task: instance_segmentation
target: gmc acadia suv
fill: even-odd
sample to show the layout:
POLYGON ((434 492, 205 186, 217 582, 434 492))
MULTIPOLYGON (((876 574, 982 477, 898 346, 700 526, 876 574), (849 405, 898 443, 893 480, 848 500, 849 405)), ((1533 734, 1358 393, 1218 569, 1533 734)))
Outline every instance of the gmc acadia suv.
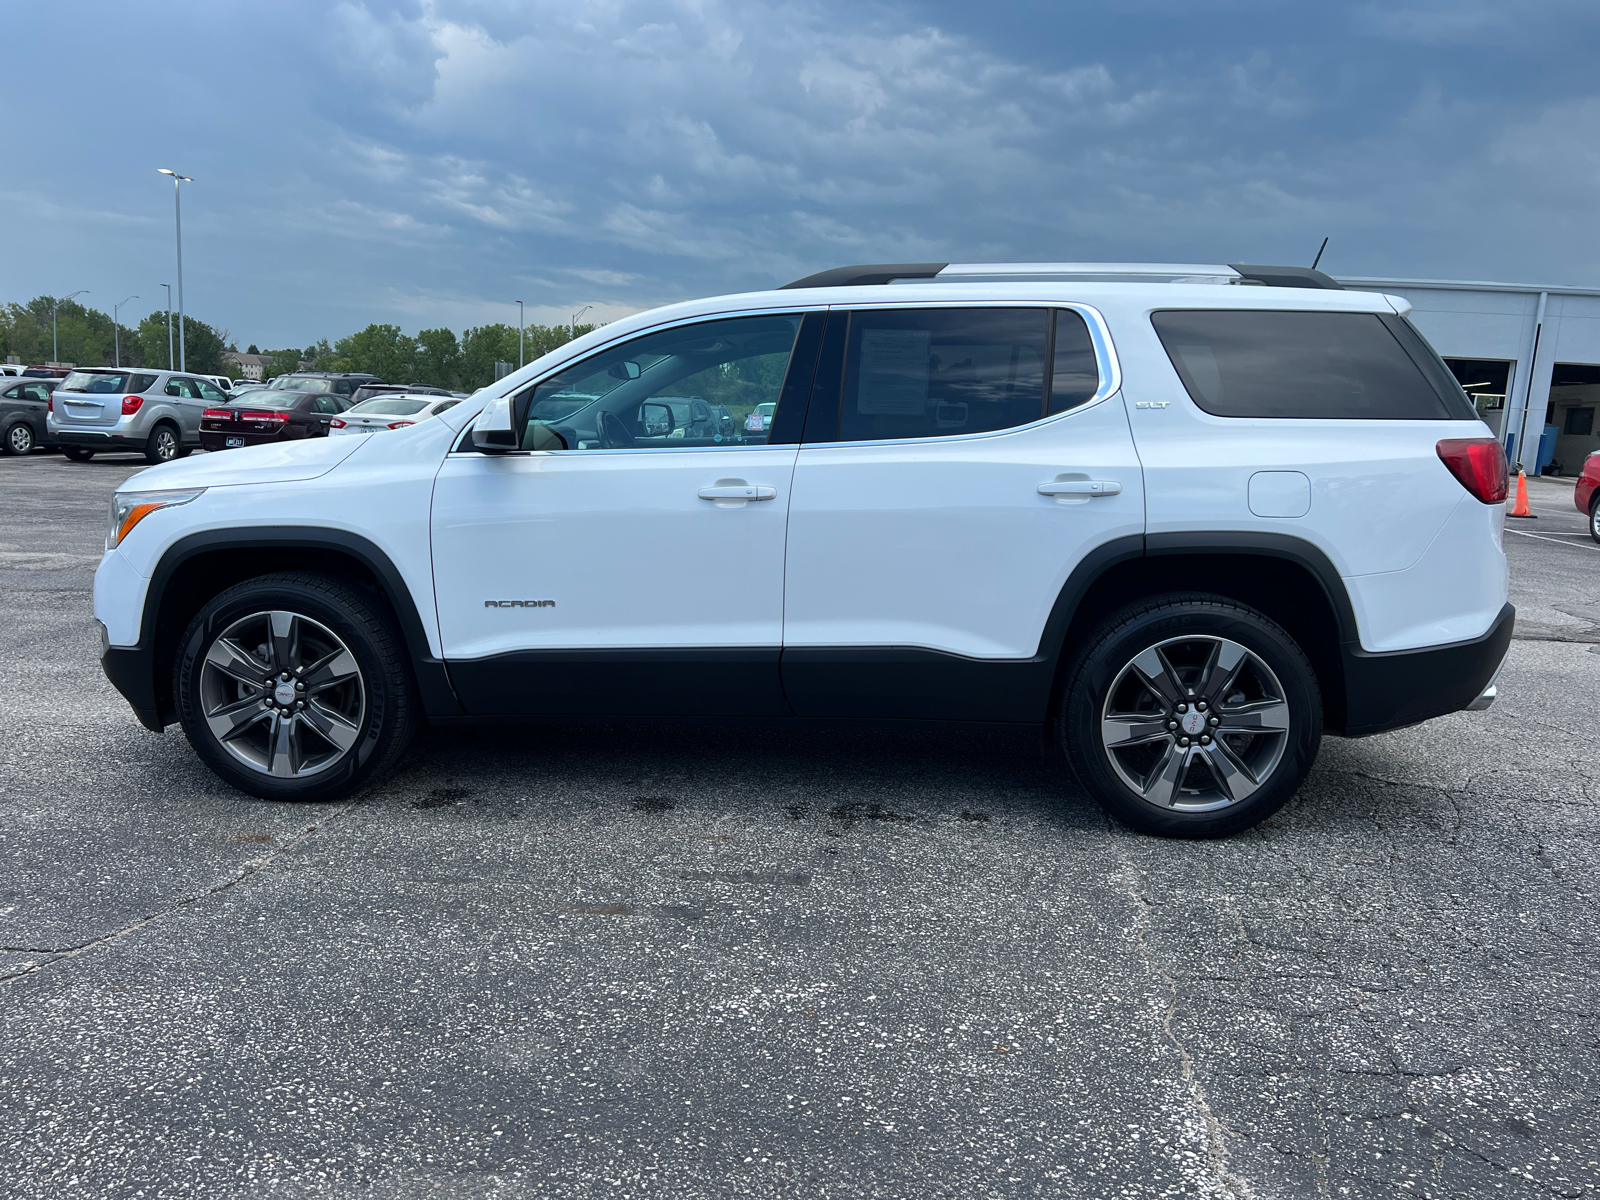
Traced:
POLYGON ((229 783, 266 799, 323 799, 355 789, 392 766, 421 721, 677 718, 1036 726, 1106 810, 1136 829, 1174 836, 1220 836, 1250 827, 1281 807, 1307 775, 1323 733, 1363 735, 1490 703, 1513 625, 1501 539, 1507 463, 1500 448, 1396 297, 1348 291, 1305 269, 1208 266, 902 264, 838 268, 770 292, 695 301, 629 317, 569 343, 434 419, 380 438, 322 438, 154 467, 116 495, 94 593, 107 674, 152 731, 180 721, 196 753, 229 783), (727 408, 743 435, 677 424, 687 396, 727 408))

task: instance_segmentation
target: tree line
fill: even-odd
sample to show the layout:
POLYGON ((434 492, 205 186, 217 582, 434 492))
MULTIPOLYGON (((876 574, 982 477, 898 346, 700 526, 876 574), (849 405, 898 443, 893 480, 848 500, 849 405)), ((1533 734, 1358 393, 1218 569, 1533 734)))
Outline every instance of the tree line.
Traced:
MULTIPOLYGON (((307 361, 313 370, 369 372, 389 382, 472 390, 494 381, 496 362, 529 362, 596 327, 588 323, 575 327, 534 325, 524 328, 520 356, 518 328, 498 323, 466 329, 459 337, 449 328, 425 329, 409 336, 394 324, 374 324, 331 343, 325 337, 307 347, 265 351, 272 358, 264 373, 268 377, 298 370, 307 361)), ((177 355, 177 315, 173 314, 172 349, 169 361, 167 313, 157 309, 134 326, 114 325, 109 315, 73 300, 59 302, 56 325, 57 360, 87 366, 108 366, 114 364, 119 335, 121 365, 174 368, 177 355)), ((17 356, 26 365, 52 361, 51 297, 39 296, 24 304, 10 303, 0 309, 0 354, 17 356)), ((186 364, 191 372, 240 377, 240 368, 223 357, 227 351, 238 351, 229 334, 191 316, 184 317, 186 364)))

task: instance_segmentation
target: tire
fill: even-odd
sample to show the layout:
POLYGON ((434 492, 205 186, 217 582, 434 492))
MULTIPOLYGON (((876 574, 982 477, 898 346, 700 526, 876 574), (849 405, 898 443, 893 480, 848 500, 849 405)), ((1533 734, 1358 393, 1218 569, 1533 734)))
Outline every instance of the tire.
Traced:
POLYGON ((1322 709, 1318 679, 1306 656, 1284 630, 1259 612, 1224 597, 1193 593, 1161 595, 1131 604, 1102 622, 1070 663, 1052 724, 1053 741, 1084 786, 1108 814, 1139 832, 1168 837, 1218 838, 1251 828, 1280 809, 1303 783, 1321 743, 1322 709))
POLYGON ((154 464, 158 464, 174 461, 178 458, 181 445, 181 434, 171 424, 159 423, 152 429, 143 452, 147 462, 154 464))
POLYGON ((1600 543, 1600 489, 1597 489, 1591 501, 1589 509, 1589 531, 1592 538, 1595 542, 1600 543))
POLYGON ((0 442, 0 451, 11 456, 28 456, 36 446, 36 440, 31 426, 24 421, 18 421, 8 428, 0 442))
POLYGON ((266 800, 321 801, 342 797, 392 770, 411 740, 418 709, 403 639, 383 604, 356 586, 332 576, 295 572, 262 576, 231 587, 206 604, 185 631, 174 670, 173 693, 184 732, 199 757, 229 784, 266 800))
POLYGON ((177 456, 180 459, 186 458, 191 455, 195 448, 195 447, 182 446, 178 451, 177 456))
POLYGON ((74 462, 88 462, 95 456, 95 451, 76 446, 64 446, 61 451, 68 459, 74 462))

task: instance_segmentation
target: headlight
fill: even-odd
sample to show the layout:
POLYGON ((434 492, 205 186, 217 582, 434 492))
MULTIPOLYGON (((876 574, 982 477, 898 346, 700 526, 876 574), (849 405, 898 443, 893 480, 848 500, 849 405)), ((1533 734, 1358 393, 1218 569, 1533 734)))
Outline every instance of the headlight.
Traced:
POLYGON ((106 545, 108 551, 117 547, 140 521, 153 512, 163 508, 187 504, 203 493, 204 487, 195 489, 121 492, 115 493, 111 500, 106 545))

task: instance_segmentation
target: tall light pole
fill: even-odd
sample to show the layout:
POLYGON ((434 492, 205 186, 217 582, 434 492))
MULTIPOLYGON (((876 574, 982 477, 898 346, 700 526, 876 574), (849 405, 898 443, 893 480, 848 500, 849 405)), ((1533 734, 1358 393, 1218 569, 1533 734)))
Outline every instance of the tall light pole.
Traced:
POLYGON ((166 313, 166 321, 169 345, 169 370, 174 369, 172 328, 171 316, 172 312, 171 295, 171 285, 163 282, 162 286, 166 289, 167 296, 166 313))
POLYGON ((525 364, 524 339, 524 303, 520 300, 516 301, 519 308, 519 368, 525 364))
POLYGON ((114 365, 120 368, 120 326, 118 318, 118 314, 121 304, 126 303, 130 300, 140 298, 136 295, 132 295, 113 305, 114 345, 114 365))
POLYGON ((178 349, 179 353, 178 370, 186 370, 184 315, 181 243, 181 205, 180 188, 181 182, 193 182, 191 177, 183 176, 170 169, 159 167, 158 172, 172 177, 174 181, 177 255, 177 280, 179 327, 178 349))
POLYGON ((592 305, 585 305, 584 307, 573 314, 569 327, 569 337, 575 338, 575 327, 577 319, 583 315, 592 308, 592 305))
POLYGON ((59 356, 57 332, 57 315, 59 303, 70 300, 80 294, 88 294, 90 289, 82 289, 61 299, 52 301, 52 362, 59 362, 59 356))

